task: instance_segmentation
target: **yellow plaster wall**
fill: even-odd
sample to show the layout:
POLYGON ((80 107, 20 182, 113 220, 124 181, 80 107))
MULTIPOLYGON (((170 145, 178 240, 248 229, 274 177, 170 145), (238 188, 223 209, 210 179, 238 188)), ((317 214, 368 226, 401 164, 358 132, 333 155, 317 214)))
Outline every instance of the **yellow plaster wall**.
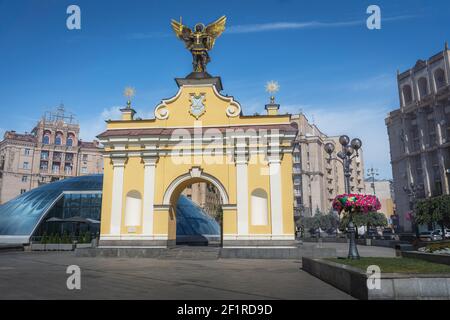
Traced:
POLYGON ((270 180, 268 164, 265 160, 262 155, 253 155, 249 158, 248 169, 248 175, 249 179, 248 184, 248 209, 249 207, 248 218, 249 234, 271 234, 271 216, 270 189, 270 180), (266 226, 262 226, 252 225, 251 212, 252 214, 251 193, 256 189, 263 189, 267 193, 268 197, 268 223, 266 226))
MULTIPOLYGON (((144 166, 141 157, 129 157, 125 165, 124 174, 123 185, 122 208, 121 234, 127 234, 129 233, 125 224, 126 196, 130 191, 135 190, 139 192, 141 196, 142 203, 143 205, 144 187, 144 166)), ((141 213, 141 225, 135 228, 135 232, 132 232, 132 234, 142 234, 142 211, 141 213)))

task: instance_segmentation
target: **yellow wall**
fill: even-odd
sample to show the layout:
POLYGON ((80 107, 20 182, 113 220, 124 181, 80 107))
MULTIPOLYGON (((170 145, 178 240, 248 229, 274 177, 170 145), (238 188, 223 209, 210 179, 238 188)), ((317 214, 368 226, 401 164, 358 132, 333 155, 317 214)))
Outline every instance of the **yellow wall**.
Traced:
MULTIPOLYGON (((255 116, 247 117, 243 116, 231 117, 227 116, 225 110, 231 104, 237 104, 229 98, 218 96, 211 86, 202 87, 183 87, 178 97, 164 101, 165 107, 169 112, 169 118, 165 120, 110 121, 107 126, 108 130, 138 128, 172 127, 192 127, 200 123, 203 127, 246 125, 289 124, 289 116, 255 116), (189 112, 191 93, 206 93, 205 103, 206 111, 197 121, 189 112)), ((186 156, 187 163, 176 163, 170 154, 160 156, 156 164, 155 177, 154 206, 163 206, 163 199, 166 191, 172 182, 180 176, 187 174, 194 167, 200 167, 206 173, 217 179, 223 186, 229 198, 229 205, 236 205, 236 190, 237 180, 235 163, 229 161, 228 157, 224 155, 222 163, 207 163, 202 158, 200 162, 195 162, 193 156, 186 156)), ((258 155, 258 161, 254 164, 255 155, 251 155, 248 166, 248 199, 249 209, 248 218, 249 234, 271 234, 270 188, 270 177, 268 173, 268 163, 258 155), (268 226, 253 226, 251 219, 251 196, 252 191, 259 188, 263 189, 268 195, 268 226)), ((121 233, 127 235, 128 231, 125 225, 125 216, 126 196, 129 191, 135 190, 144 196, 144 164, 140 156, 129 156, 124 168, 124 174, 122 204, 122 220, 121 233)), ((292 158, 290 154, 285 154, 281 164, 282 174, 283 232, 290 235, 294 233, 293 211, 292 158)), ((110 160, 106 156, 104 166, 104 177, 101 230, 102 236, 110 233, 110 223, 113 167, 110 160)), ((175 238, 175 213, 167 208, 154 208, 153 233, 157 235, 168 235, 170 240, 175 238)), ((224 210, 223 223, 223 234, 237 234, 237 213, 235 208, 228 208, 224 210)), ((105 146, 105 153, 120 152, 147 152, 143 145, 133 142, 127 144, 124 151, 114 146, 118 143, 106 141, 105 146)), ((173 194, 172 206, 185 185, 195 182, 194 178, 179 187, 173 194)), ((161 144, 160 148, 170 151, 174 146, 161 144)), ((137 227, 134 234, 142 234, 142 227, 137 227)))

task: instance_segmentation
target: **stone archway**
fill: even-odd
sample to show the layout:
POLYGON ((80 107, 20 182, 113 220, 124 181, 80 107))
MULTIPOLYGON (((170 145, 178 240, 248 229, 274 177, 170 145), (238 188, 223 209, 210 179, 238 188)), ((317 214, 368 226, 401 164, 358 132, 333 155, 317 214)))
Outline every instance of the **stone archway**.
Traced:
MULTIPOLYGON (((219 191, 220 195, 222 208, 226 207, 229 203, 229 196, 224 186, 218 179, 211 175, 203 172, 202 168, 196 167, 192 167, 188 173, 179 176, 174 180, 173 180, 166 190, 163 199, 163 205, 169 207, 169 229, 175 228, 174 232, 178 243, 178 234, 176 230, 177 212, 177 206, 178 200, 183 191, 190 185, 197 183, 210 183, 219 191)), ((223 220, 220 224, 220 237, 219 241, 221 245, 223 241, 223 220)))
POLYGON ((188 185, 199 181, 212 183, 219 191, 221 195, 223 204, 228 206, 229 202, 229 197, 227 192, 225 188, 221 182, 213 176, 209 174, 203 172, 201 168, 197 167, 193 167, 189 172, 178 177, 170 184, 165 193, 163 199, 163 205, 171 205, 171 199, 175 191, 183 187, 182 190, 188 185))
POLYGON ((175 200, 186 186, 196 182, 206 182, 216 187, 223 202, 222 206, 223 246, 233 246, 290 243, 294 238, 292 167, 291 149, 298 130, 291 126, 290 116, 277 114, 278 105, 272 102, 266 106, 267 115, 245 116, 233 97, 220 94, 222 87, 220 77, 205 78, 176 78, 179 90, 175 97, 163 100, 155 109, 155 119, 134 119, 135 112, 130 104, 123 108, 121 120, 108 121, 107 130, 98 136, 105 148, 104 179, 102 210, 101 241, 106 245, 172 246, 176 238, 175 200), (132 189, 142 194, 142 220, 132 222, 139 225, 129 227, 126 218, 126 196, 132 189), (205 111, 198 117, 191 115, 194 107, 192 97, 203 96, 201 108, 205 111), (252 220, 251 211, 254 207, 268 209, 263 215, 254 214, 252 220), (252 192, 257 189, 265 190, 268 200, 259 193, 252 198, 252 192))

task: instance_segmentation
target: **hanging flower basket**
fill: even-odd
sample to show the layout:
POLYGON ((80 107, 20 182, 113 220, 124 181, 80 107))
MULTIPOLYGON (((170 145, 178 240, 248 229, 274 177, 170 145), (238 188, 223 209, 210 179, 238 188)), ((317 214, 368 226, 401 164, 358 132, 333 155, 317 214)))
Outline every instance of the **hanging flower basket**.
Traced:
POLYGON ((380 210, 381 206, 380 202, 377 197, 373 195, 353 194, 343 194, 335 197, 332 204, 334 210, 338 211, 339 213, 343 212, 354 213, 363 213, 374 212, 380 210))

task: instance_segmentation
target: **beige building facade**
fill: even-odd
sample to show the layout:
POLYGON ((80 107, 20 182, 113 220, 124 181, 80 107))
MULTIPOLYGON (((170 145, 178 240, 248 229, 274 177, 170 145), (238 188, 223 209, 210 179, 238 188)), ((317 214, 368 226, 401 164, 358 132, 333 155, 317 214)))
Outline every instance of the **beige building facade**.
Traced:
POLYGON ((221 209, 222 202, 219 190, 213 185, 205 182, 201 182, 199 183, 194 183, 186 187, 186 189, 181 193, 186 196, 201 207, 209 216, 216 217, 221 209))
POLYGON ((88 174, 103 174, 103 161, 100 147, 98 141, 86 142, 79 139, 80 128, 72 115, 68 116, 61 105, 56 111, 46 113, 30 133, 18 133, 14 131, 6 131, 3 139, 0 143, 0 203, 4 203, 27 191, 47 183, 70 177, 88 174))
POLYGON ((380 201, 381 205, 381 209, 379 212, 383 213, 392 225, 392 217, 395 213, 394 197, 393 188, 393 182, 390 180, 377 180, 373 181, 370 179, 365 181, 365 188, 367 194, 375 194, 380 201))
POLYGON ((418 60, 414 67, 397 75, 400 108, 389 113, 386 122, 389 137, 396 207, 401 231, 406 232, 413 232, 412 223, 410 217, 411 208, 414 198, 408 195, 405 189, 411 189, 412 184, 417 191, 416 198, 432 197, 449 193, 450 145, 450 52, 446 43, 445 49, 426 60, 418 60))
MULTIPOLYGON (((324 145, 329 142, 335 144, 335 151, 332 157, 336 158, 336 153, 340 151, 339 137, 329 136, 320 131, 315 124, 311 124, 304 114, 291 115, 291 121, 298 127, 298 132, 293 153, 293 171, 294 193, 294 211, 297 216, 313 216, 317 211, 328 213, 331 209, 331 203, 335 196, 339 194, 345 193, 345 185, 344 180, 343 165, 339 162, 335 160, 330 161, 328 155, 324 149, 324 145)), ((354 158, 351 165, 351 169, 350 188, 352 193, 365 193, 364 175, 363 151, 359 150, 359 156, 354 158)))

